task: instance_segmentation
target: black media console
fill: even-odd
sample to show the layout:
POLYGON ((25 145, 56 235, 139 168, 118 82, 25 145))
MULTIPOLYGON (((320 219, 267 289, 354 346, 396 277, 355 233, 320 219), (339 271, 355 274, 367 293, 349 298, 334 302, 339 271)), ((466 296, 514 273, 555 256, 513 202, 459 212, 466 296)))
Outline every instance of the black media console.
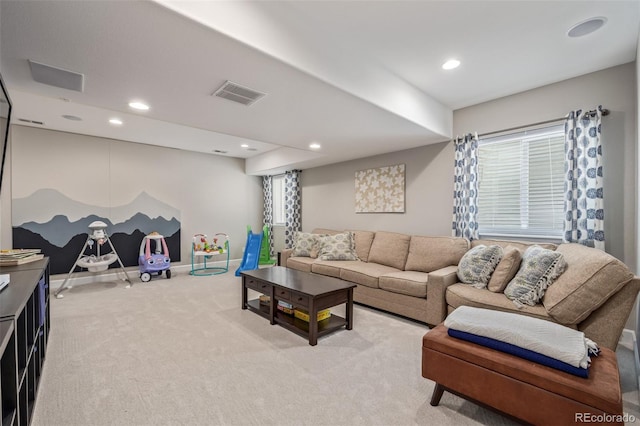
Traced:
POLYGON ((37 261, 10 267, 0 267, 0 274, 10 274, 10 284, 0 292, 0 380, 1 416, 2 426, 30 425, 36 399, 50 331, 49 280, 49 259, 45 258, 37 261))

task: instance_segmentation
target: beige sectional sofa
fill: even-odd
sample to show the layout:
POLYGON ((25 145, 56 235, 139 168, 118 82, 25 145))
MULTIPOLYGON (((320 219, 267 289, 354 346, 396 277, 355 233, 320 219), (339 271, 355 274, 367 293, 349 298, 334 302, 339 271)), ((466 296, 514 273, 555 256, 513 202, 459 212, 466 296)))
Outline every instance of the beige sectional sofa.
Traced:
MULTIPOLYGON (((489 245, 514 246, 523 251, 534 243, 494 240, 477 240, 470 242, 466 239, 453 237, 407 235, 393 232, 352 230, 358 260, 341 261, 291 256, 292 249, 283 250, 280 258, 281 265, 298 270, 335 277, 358 284, 353 294, 356 302, 417 320, 432 326, 441 323, 449 313, 459 306, 465 305, 518 313, 553 321, 582 331, 600 345, 615 349, 640 287, 640 280, 622 262, 605 252, 575 244, 537 244, 543 247, 561 252, 567 263, 567 269, 547 290, 541 303, 534 306, 518 307, 502 293, 477 288, 458 282, 457 265, 468 250, 480 244, 489 245)), ((333 235, 344 231, 316 229, 312 233, 333 235)))

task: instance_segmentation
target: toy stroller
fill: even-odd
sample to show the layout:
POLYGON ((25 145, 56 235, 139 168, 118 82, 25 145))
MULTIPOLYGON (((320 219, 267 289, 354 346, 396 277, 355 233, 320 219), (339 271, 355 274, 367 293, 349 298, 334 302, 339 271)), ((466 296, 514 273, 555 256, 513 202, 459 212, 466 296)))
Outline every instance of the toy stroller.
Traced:
POLYGON ((139 255, 139 262, 140 278, 143 282, 147 282, 151 280, 152 274, 162 275, 162 271, 165 271, 167 280, 171 278, 170 262, 169 252, 164 237, 156 232, 145 235, 141 243, 139 255), (151 240, 155 240, 155 253, 151 254, 151 240))

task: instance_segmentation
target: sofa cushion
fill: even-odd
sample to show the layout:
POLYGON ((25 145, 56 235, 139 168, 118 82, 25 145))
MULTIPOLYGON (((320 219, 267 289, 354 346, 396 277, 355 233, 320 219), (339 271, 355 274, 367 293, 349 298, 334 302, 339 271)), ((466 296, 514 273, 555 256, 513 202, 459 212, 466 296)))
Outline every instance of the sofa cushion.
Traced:
POLYGON ((375 234, 374 232, 369 231, 353 230, 352 232, 354 236, 355 247, 356 253, 359 259, 364 262, 367 262, 369 255, 371 247, 375 234))
POLYGON ((462 258, 458 266, 457 275, 459 279, 462 283, 470 284, 477 288, 481 289, 486 287, 491 275, 503 256, 503 249, 498 245, 484 246, 486 245, 477 245, 468 251, 462 258))
POLYGON ((309 257, 290 257, 287 261, 286 267, 297 270, 305 272, 311 272, 311 265, 317 260, 309 257))
POLYGON ((355 245, 353 235, 351 232, 346 232, 338 234, 321 236, 320 238, 318 259, 323 260, 336 260, 347 261, 358 260, 358 259, 355 249, 355 245))
POLYGON ((403 234, 380 231, 375 234, 369 255, 368 262, 384 265, 400 270, 404 269, 408 254, 411 236, 403 234))
POLYGON ((488 290, 495 292, 503 292, 508 283, 514 278, 518 271, 521 263, 522 255, 519 249, 513 246, 507 246, 504 250, 502 258, 491 276, 487 286, 488 290))
POLYGON ((549 315, 544 307, 540 304, 533 306, 525 306, 519 309, 504 294, 491 292, 484 289, 478 289, 468 285, 459 283, 447 287, 446 294, 446 303, 452 308, 456 308, 460 306, 468 306, 491 309, 507 312, 515 312, 522 314, 553 321, 553 318, 549 315))
POLYGON ((379 277, 386 274, 399 271, 398 269, 376 263, 356 262, 345 262, 345 265, 341 269, 340 278, 344 280, 374 288, 379 288, 379 277))
POLYGON ((396 293, 417 297, 425 298, 427 293, 427 284, 428 274, 423 272, 411 271, 400 271, 398 272, 388 273, 379 277, 379 286, 381 289, 396 293))
POLYGON ((633 274, 624 263, 603 251, 578 244, 561 244, 556 250, 563 255, 567 263, 566 271, 548 288, 543 300, 543 304, 551 316, 563 324, 577 324, 584 320, 633 278, 633 274))
POLYGON ((469 241, 463 238, 451 237, 411 236, 407 260, 404 269, 413 271, 430 272, 452 265, 457 265, 462 257, 469 249, 469 241))
POLYGON ((471 241, 471 247, 478 245, 499 245, 504 248, 508 246, 512 246, 518 248, 523 254, 529 246, 537 245, 546 249, 552 250, 556 250, 558 246, 557 244, 549 243, 537 243, 522 241, 501 240, 495 239, 479 239, 471 241))
POLYGON ((317 260, 311 264, 311 272, 323 275, 335 277, 340 279, 340 271, 346 264, 353 263, 362 263, 359 261, 331 261, 317 260))
POLYGON ((291 256, 298 257, 307 257, 316 258, 318 254, 318 249, 319 239, 321 234, 306 233, 300 231, 296 231, 294 235, 294 243, 291 256))
POLYGON ((516 306, 520 307, 525 304, 532 306, 538 303, 542 298, 548 286, 550 286, 556 278, 562 274, 566 268, 566 262, 561 252, 549 250, 535 245, 528 248, 524 253, 519 270, 514 278, 505 288, 504 293, 509 299, 513 300, 516 306))

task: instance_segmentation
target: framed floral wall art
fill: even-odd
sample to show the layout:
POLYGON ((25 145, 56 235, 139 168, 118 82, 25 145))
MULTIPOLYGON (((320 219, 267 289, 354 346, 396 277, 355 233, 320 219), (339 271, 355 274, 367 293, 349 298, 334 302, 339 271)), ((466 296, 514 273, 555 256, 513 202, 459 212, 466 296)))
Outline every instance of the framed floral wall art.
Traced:
POLYGON ((405 164, 399 164, 379 168, 356 171, 355 176, 355 213, 405 213, 405 164))

